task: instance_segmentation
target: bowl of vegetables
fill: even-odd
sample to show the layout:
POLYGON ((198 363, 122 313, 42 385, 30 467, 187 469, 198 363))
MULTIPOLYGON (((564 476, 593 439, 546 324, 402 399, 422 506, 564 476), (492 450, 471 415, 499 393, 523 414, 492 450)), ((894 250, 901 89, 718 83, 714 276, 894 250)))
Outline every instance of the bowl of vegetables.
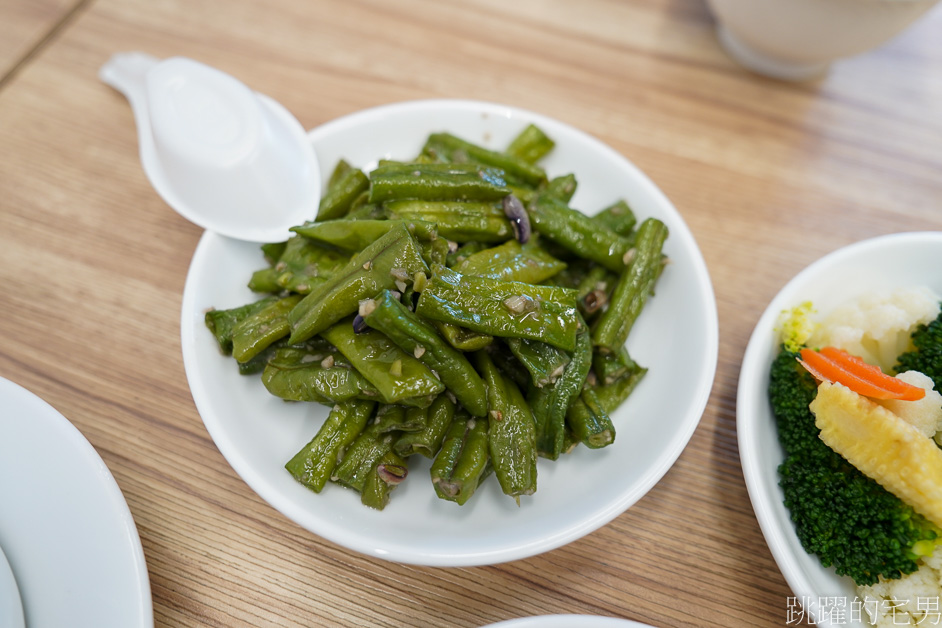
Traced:
POLYGON ((294 228, 291 240, 259 246, 205 233, 194 254, 184 292, 181 327, 184 362, 193 398, 209 433, 234 470, 273 507, 312 533, 356 551, 398 562, 446 566, 489 564, 526 557, 561 546, 606 524, 645 494, 671 466, 695 430, 711 389, 717 356, 717 317, 710 279, 696 243, 677 211, 651 181, 618 153, 566 124, 520 109, 472 101, 420 101, 383 106, 335 120, 310 132, 326 188, 317 216, 294 228))
POLYGON ((850 625, 929 623, 939 606, 938 549, 942 540, 938 510, 942 503, 933 493, 941 454, 938 446, 942 404, 935 381, 942 379, 942 322, 938 319, 942 280, 936 271, 942 260, 942 232, 897 233, 856 243, 829 254, 803 270, 780 291, 759 319, 745 352, 737 395, 737 430, 744 475, 757 518, 774 557, 794 593, 787 612, 822 623, 850 625))

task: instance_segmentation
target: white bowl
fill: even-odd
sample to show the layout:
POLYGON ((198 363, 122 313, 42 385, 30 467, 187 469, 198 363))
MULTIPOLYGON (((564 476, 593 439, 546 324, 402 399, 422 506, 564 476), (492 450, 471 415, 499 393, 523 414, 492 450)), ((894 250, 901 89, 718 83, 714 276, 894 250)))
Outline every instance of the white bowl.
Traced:
POLYGON ((939 0, 707 0, 718 21, 718 34, 721 42, 731 56, 749 69, 778 79, 801 80, 822 74, 832 62, 873 49, 897 35, 935 5, 939 0))
POLYGON ((310 132, 325 178, 340 156, 357 166, 373 164, 381 157, 407 159, 416 156, 429 133, 446 130, 489 147, 503 147, 529 122, 537 124, 557 142, 556 150, 542 162, 551 176, 574 172, 580 184, 572 205, 593 212, 623 196, 640 217, 656 216, 671 229, 664 249, 672 260, 628 340, 633 358, 651 370, 625 405, 613 416, 619 432, 614 445, 594 452, 583 447, 555 462, 539 461, 538 492, 518 505, 502 494, 492 477, 464 507, 437 498, 428 477, 428 462, 417 462, 382 513, 362 506, 356 493, 331 484, 317 495, 295 481, 282 465, 312 438, 327 412, 318 404, 287 404, 267 393, 258 377, 240 377, 231 358, 222 357, 203 321, 207 307, 230 308, 259 298, 244 287, 252 271, 265 266, 259 247, 206 232, 194 255, 184 291, 181 326, 184 363, 194 400, 210 435, 234 469, 260 496, 299 525, 338 544, 377 557, 408 563, 448 566, 490 564, 534 555, 563 545, 602 526, 637 501, 662 477, 683 449, 697 425, 711 389, 717 358, 717 314, 709 276, 695 241, 677 211, 647 177, 615 151, 574 128, 542 116, 514 108, 480 102, 444 100, 403 103, 376 108, 341 118, 310 132))
POLYGON ((805 553, 796 535, 780 488, 777 469, 784 458, 768 399, 769 369, 779 347, 775 326, 781 312, 809 300, 822 315, 838 305, 869 291, 925 285, 942 295, 942 275, 937 271, 942 265, 942 231, 894 234, 863 241, 837 250, 815 262, 789 281, 772 301, 759 320, 747 346, 742 365, 737 394, 737 428, 741 462, 749 494, 762 531, 774 557, 798 603, 807 604, 810 612, 815 615, 819 598, 843 598, 849 603, 855 598, 855 586, 850 578, 837 576, 832 568, 823 568, 817 557, 805 553))
POLYGON ((547 615, 533 616, 511 619, 488 625, 484 628, 652 628, 651 626, 626 619, 606 616, 565 614, 547 615))

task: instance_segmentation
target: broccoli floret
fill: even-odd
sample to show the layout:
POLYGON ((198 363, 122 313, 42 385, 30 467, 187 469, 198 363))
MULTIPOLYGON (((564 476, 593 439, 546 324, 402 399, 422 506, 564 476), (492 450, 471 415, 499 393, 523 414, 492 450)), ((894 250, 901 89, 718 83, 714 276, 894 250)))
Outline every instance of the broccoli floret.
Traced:
POLYGON ((937 391, 942 391, 942 312, 938 317, 927 325, 919 325, 911 337, 915 349, 899 355, 894 371, 900 373, 911 370, 919 371, 931 378, 937 391))
POLYGON ((880 575, 889 580, 916 571, 918 557, 933 549, 940 532, 932 524, 874 481, 865 476, 820 440, 814 417, 808 406, 817 393, 816 382, 796 361, 797 354, 783 349, 772 364, 770 375, 769 397, 786 459, 779 467, 780 485, 798 537, 806 551, 818 556, 824 566, 834 566, 838 574, 850 576, 858 585, 873 584, 880 575))

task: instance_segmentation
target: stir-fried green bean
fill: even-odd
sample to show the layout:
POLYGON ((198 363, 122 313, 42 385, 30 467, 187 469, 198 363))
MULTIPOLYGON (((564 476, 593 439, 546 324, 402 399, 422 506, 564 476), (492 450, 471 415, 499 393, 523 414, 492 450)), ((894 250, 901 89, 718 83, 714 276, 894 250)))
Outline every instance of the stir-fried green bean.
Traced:
POLYGON ((328 220, 342 217, 349 211, 353 203, 369 186, 369 179, 361 170, 354 168, 345 162, 340 161, 329 179, 326 192, 320 202, 317 217, 318 221, 328 220))
POLYGON ((428 406, 438 394, 444 391, 445 386, 426 366, 411 354, 404 351, 383 334, 372 329, 357 334, 352 325, 352 319, 345 319, 323 331, 322 336, 335 346, 350 362, 379 392, 381 400, 388 404, 400 404, 424 407, 428 406))
POLYGON ((232 354, 238 362, 243 363, 252 359, 274 342, 290 334, 289 312, 300 302, 300 295, 291 295, 277 301, 241 320, 232 327, 232 354))
POLYGON ((433 459, 441 447, 447 430, 455 415, 456 406, 447 395, 439 395, 425 411, 425 421, 423 426, 417 430, 403 433, 394 444, 394 451, 404 457, 417 454, 433 459))
POLYGON ((322 222, 309 222, 291 229, 305 239, 332 246, 342 250, 356 253, 365 249, 374 242, 401 224, 414 236, 417 242, 428 242, 436 239, 438 235, 437 228, 434 223, 418 220, 383 220, 363 219, 359 220, 339 219, 322 222))
POLYGON ((554 257, 542 247, 536 238, 531 238, 527 243, 522 244, 516 240, 509 240, 501 245, 479 251, 468 256, 454 266, 455 270, 464 274, 503 280, 539 284, 549 279, 566 268, 566 264, 554 257))
POLYGON ((583 324, 583 330, 578 334, 576 347, 571 359, 565 367, 561 375, 553 382, 542 387, 531 386, 528 398, 536 425, 537 449, 539 454, 554 460, 563 452, 565 432, 565 418, 570 404, 580 393, 592 364, 592 347, 588 330, 583 324))
POLYGON ((339 460, 347 448, 363 430, 372 414, 375 403, 370 401, 351 401, 335 405, 313 439, 286 464, 286 469, 301 483, 317 493, 324 488, 339 460))
POLYGON ((624 344, 633 325, 645 304, 662 269, 662 246, 668 235, 668 229, 659 219, 649 218, 644 221, 639 228, 630 266, 621 276, 616 286, 607 310, 602 314, 593 329, 593 340, 594 344, 612 352, 619 350, 624 344))
POLYGON ((487 383, 487 394, 489 411, 488 448, 491 463, 504 493, 518 500, 520 496, 533 494, 537 487, 537 459, 536 430, 532 413, 518 387, 502 375, 485 351, 475 353, 476 365, 487 383))
POLYGON ((221 351, 226 355, 231 355, 233 348, 233 329, 238 323, 277 302, 279 298, 272 296, 234 308, 223 310, 212 309, 205 314, 205 324, 215 337, 221 351))
POLYGON ((554 196, 542 194, 528 208, 531 223, 534 230, 578 256, 596 262, 613 272, 621 273, 631 262, 632 241, 611 231, 603 225, 598 224, 584 214, 571 208, 554 196))
POLYGON ((420 272, 427 272, 428 268, 421 255, 415 240, 403 224, 398 224, 350 260, 346 266, 308 294, 288 315, 292 328, 289 343, 296 343, 306 340, 343 318, 357 311, 360 300, 374 296, 384 289, 395 289, 398 282, 402 282, 420 272))
POLYGON ((268 391, 276 396, 289 401, 306 401, 326 404, 343 402, 353 399, 375 400, 379 398, 379 391, 339 353, 300 346, 285 346, 277 349, 267 361, 262 374, 262 381, 268 391))
POLYGON ((399 200, 422 200, 493 201, 500 200, 509 193, 502 171, 487 167, 480 167, 474 164, 459 165, 443 164, 386 164, 379 167, 370 174, 369 202, 382 203, 399 200))
POLYGON ((472 241, 494 243, 503 242, 513 237, 511 224, 504 214, 500 202, 474 202, 427 200, 402 200, 383 203, 391 218, 425 221, 438 225, 440 236, 459 243, 472 241))
POLYGON ((664 269, 667 226, 652 217, 639 223, 625 200, 618 200, 590 218, 569 206, 579 183, 572 172, 551 177, 537 164, 555 145, 541 129, 530 124, 502 150, 491 150, 445 132, 431 134, 413 161, 380 160, 373 170, 362 170, 341 159, 329 177, 316 217, 294 228, 290 240, 261 245, 268 266, 251 274, 249 288, 270 295, 239 307, 208 311, 204 321, 223 354, 235 357, 241 373, 261 373, 261 382, 271 394, 290 402, 315 402, 331 408, 314 437, 285 464, 286 471, 315 493, 332 483, 358 491, 362 504, 380 510, 388 505, 392 491, 405 480, 415 455, 431 459, 430 479, 437 497, 464 505, 492 472, 504 493, 517 501, 537 491, 538 457, 556 460, 580 444, 590 448, 608 447, 616 437, 612 415, 645 376, 646 368, 633 361, 624 343, 664 269))
POLYGON ((536 163, 550 152, 555 147, 555 142, 549 137, 537 125, 529 124, 511 142, 504 151, 511 156, 532 164, 536 163))
POLYGON ((488 447, 488 420, 470 418, 466 416, 455 416, 445 435, 443 443, 430 469, 431 479, 437 495, 441 498, 463 505, 474 493, 486 472, 489 460, 488 447))
POLYGON ((416 307, 416 313, 430 319, 453 324, 482 333, 500 337, 528 338, 543 341, 566 350, 574 350, 579 323, 577 317, 575 292, 562 288, 463 275, 440 265, 432 268, 432 276, 416 307))
POLYGON ((367 325, 383 333, 403 350, 411 354, 434 372, 462 405, 474 416, 483 416, 487 413, 486 393, 483 381, 462 353, 447 344, 436 332, 433 327, 403 305, 388 291, 384 291, 379 298, 365 302, 363 309, 367 312, 363 317, 367 325))

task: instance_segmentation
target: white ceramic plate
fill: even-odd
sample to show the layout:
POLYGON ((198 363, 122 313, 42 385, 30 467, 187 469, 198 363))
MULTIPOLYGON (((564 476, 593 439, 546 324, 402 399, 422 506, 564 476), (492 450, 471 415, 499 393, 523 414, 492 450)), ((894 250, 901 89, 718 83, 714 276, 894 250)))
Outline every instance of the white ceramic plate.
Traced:
POLYGON ((758 321, 744 355, 737 396, 737 425, 740 454, 748 491, 761 528, 776 561, 795 595, 796 603, 807 603, 811 616, 817 616, 817 599, 822 598, 843 598, 849 604, 855 599, 855 586, 850 578, 837 576, 833 569, 822 567, 817 557, 808 555, 802 548, 783 502, 777 469, 784 458, 767 398, 770 366, 778 349, 775 325, 781 312, 810 299, 822 316, 838 305, 869 291, 925 285, 942 295, 942 232, 921 232, 889 235, 860 242, 835 251, 812 264, 792 279, 773 300, 758 321))
POLYGON ((588 615, 561 614, 555 615, 533 616, 508 620, 489 625, 485 628, 652 628, 648 625, 629 620, 612 617, 588 615))
POLYGON ((658 216, 671 231, 665 249, 672 261, 663 274, 657 290, 633 330, 628 346, 633 357, 651 370, 614 419, 619 432, 614 446, 594 452, 582 447, 555 463, 540 460, 537 494, 517 504, 501 494, 496 481, 488 481, 464 507, 437 499, 428 477, 428 463, 418 462, 382 513, 363 507, 356 493, 331 485, 318 495, 299 485, 282 467, 314 435, 327 412, 316 404, 287 404, 267 393, 258 377, 240 377, 231 358, 222 357, 203 321, 208 307, 230 308, 259 298, 244 287, 252 271, 266 266, 257 245, 236 241, 206 232, 195 251, 184 291, 181 328, 184 363, 194 401, 213 440, 235 470, 260 496, 299 525, 336 543, 373 556, 408 563, 445 566, 490 564, 529 556, 561 546, 600 527, 632 505, 658 481, 678 457, 698 423, 712 386, 717 356, 717 315, 710 279, 697 245, 676 209, 646 177, 619 154, 574 128, 535 114, 508 107, 468 101, 421 101, 381 107, 344 117, 310 132, 325 178, 340 156, 363 168, 382 157, 407 159, 417 154, 429 133, 445 130, 490 147, 504 147, 529 121, 540 125, 558 144, 543 164, 551 176, 574 172, 580 184, 572 205, 592 213, 624 196, 640 217, 658 216))
POLYGON ((18 585, 27 626, 39 628, 65 626, 96 628, 143 628, 153 626, 151 593, 143 551, 134 521, 119 488, 102 459, 79 431, 49 404, 18 385, 0 377, 0 541, 18 585))

